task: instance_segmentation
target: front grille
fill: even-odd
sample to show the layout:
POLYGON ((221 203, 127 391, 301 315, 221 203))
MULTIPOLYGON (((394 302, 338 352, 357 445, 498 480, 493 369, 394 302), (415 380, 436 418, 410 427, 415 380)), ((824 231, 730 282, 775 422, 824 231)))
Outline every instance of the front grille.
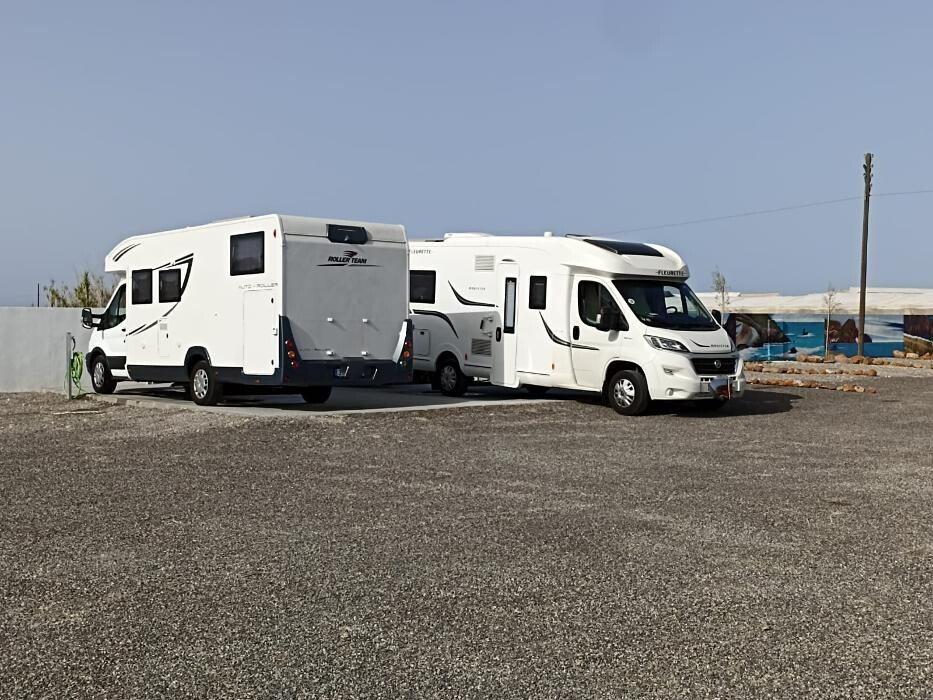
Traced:
POLYGON ((736 359, 731 357, 723 358, 695 358, 691 359, 695 370, 698 375, 726 375, 735 373, 736 363, 736 359))

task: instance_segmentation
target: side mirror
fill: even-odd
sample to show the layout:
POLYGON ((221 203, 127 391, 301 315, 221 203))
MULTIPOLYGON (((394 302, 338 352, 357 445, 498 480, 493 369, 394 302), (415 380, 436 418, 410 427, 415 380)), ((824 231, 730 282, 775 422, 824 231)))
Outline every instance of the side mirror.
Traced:
POLYGON ((715 320, 721 327, 722 323, 722 314, 720 310, 715 309, 710 312, 715 320))
POLYGON ((600 319, 597 325, 597 329, 604 332, 609 332, 622 330, 622 322, 621 315, 618 311, 610 310, 601 314, 600 319))
POLYGON ((94 327, 92 311, 90 308, 82 308, 82 326, 89 329, 94 327))

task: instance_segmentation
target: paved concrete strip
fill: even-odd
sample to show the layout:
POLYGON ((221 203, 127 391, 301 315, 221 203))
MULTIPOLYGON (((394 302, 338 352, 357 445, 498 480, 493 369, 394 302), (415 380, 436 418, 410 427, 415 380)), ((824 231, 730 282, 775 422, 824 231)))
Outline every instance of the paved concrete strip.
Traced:
POLYGON ((416 385, 366 389, 354 388, 336 389, 327 403, 319 405, 307 404, 300 397, 288 395, 231 397, 228 403, 210 407, 198 406, 188 399, 182 391, 174 387, 127 383, 124 388, 111 395, 89 394, 96 401, 157 408, 174 408, 226 415, 253 417, 277 417, 288 416, 305 417, 416 411, 429 411, 452 408, 530 404, 579 398, 578 394, 570 392, 555 392, 546 398, 526 398, 523 394, 514 391, 485 386, 474 389, 465 397, 447 397, 416 385))

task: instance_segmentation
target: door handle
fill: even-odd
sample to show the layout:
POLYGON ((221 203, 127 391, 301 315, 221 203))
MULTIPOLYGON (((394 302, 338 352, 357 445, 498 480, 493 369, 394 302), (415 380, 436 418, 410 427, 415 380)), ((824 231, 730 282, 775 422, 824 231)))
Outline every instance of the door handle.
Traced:
POLYGON ((497 342, 501 341, 501 328, 496 327, 495 334, 496 340, 497 342))
POLYGON ((573 340, 577 340, 579 339, 580 331, 579 326, 574 326, 572 330, 572 336, 573 340))

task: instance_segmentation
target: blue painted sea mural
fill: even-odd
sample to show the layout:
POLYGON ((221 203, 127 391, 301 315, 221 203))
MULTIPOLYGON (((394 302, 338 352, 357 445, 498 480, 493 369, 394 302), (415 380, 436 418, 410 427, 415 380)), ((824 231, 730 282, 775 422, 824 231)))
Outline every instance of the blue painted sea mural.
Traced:
MULTIPOLYGON (((858 316, 842 314, 831 318, 827 329, 825 316, 805 314, 761 314, 731 313, 726 318, 723 324, 745 359, 765 360, 791 359, 799 353, 811 355, 823 355, 828 341, 830 353, 852 356, 858 353, 858 316)), ((924 339, 933 347, 930 318, 895 315, 867 315, 865 324, 864 355, 874 357, 891 357, 894 351, 904 351, 906 346, 913 343, 921 347, 924 339), (905 324, 916 331, 918 340, 905 343, 906 333, 905 324), (916 322, 912 319, 927 319, 928 323, 916 322)))

